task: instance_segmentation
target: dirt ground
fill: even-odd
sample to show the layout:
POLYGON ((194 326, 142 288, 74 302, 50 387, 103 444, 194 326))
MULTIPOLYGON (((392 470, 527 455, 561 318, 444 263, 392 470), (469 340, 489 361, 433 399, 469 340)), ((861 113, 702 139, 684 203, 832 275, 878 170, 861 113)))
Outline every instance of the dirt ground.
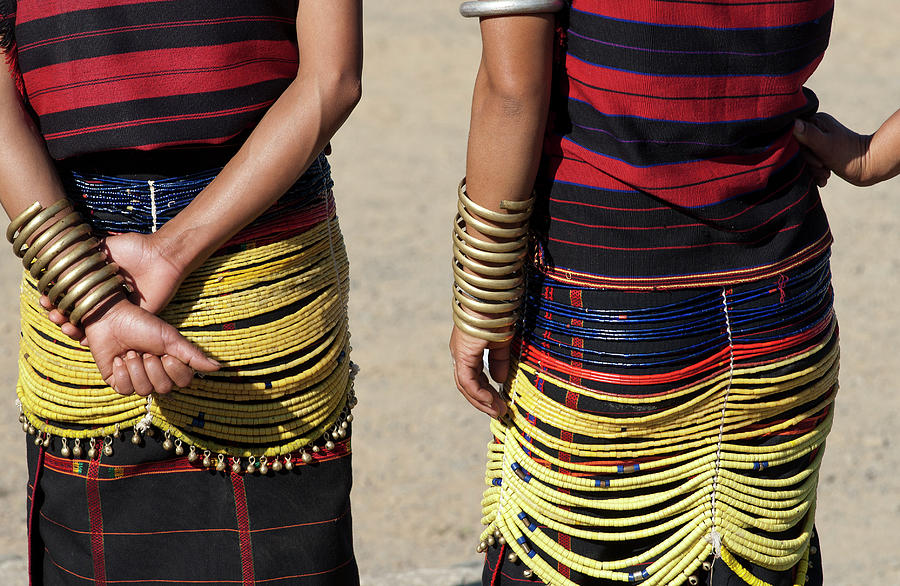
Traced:
MULTIPOLYGON (((489 437, 486 417, 475 412, 457 393, 452 384, 446 340, 450 322, 449 226, 455 199, 455 184, 463 172, 469 98, 480 49, 476 24, 457 17, 455 0, 369 0, 366 4, 366 69, 363 102, 334 142, 335 191, 352 263, 351 320, 355 361, 360 364, 354 446, 355 483, 353 493, 356 548, 365 584, 448 586, 473 583, 479 559, 473 550, 478 535, 485 446, 489 437)), ((900 179, 862 191, 834 179, 823 194, 835 237, 833 268, 842 343, 842 374, 836 421, 823 466, 817 515, 828 585, 900 585, 900 437, 895 426, 900 417, 898 390, 900 334, 900 206, 900 179)), ((809 84, 819 95, 823 108, 859 130, 871 131, 900 105, 900 14, 895 0, 838 0, 833 41, 820 70, 809 84)), ((16 314, 19 270, 11 254, 0 255, 0 383, 7 393, 0 421, 0 583, 16 586, 25 583, 23 440, 13 404, 18 326, 16 314)))

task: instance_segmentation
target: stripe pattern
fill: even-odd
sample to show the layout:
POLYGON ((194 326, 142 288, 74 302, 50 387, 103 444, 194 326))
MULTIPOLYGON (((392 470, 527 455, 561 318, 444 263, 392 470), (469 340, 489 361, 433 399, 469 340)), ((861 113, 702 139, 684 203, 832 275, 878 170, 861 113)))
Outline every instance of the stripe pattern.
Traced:
POLYGON ((26 96, 37 117, 53 158, 62 159, 81 154, 118 149, 148 149, 187 144, 219 144, 250 130, 296 75, 298 60, 295 20, 297 3, 289 0, 224 0, 211 3, 198 0, 18 0, 15 17, 15 35, 26 96))
POLYGON ((679 0, 573 0, 564 22, 545 156, 537 187, 549 220, 536 225, 539 241, 537 264, 550 276, 591 286, 638 289, 727 284, 767 277, 820 255, 832 241, 817 190, 790 132, 794 119, 813 113, 819 106, 815 95, 802 86, 819 63, 828 44, 834 0, 765 0, 690 2, 679 0))
POLYGON ((298 462, 292 471, 241 476, 215 472, 187 462, 186 457, 174 457, 162 447, 161 433, 136 447, 126 439, 116 442, 113 456, 107 456, 99 449, 95 460, 61 458, 56 438, 41 459, 40 448, 28 440, 29 484, 33 487, 33 516, 29 529, 34 549, 30 560, 33 584, 109 584, 301 584, 315 586, 351 586, 358 584, 357 569, 352 547, 349 493, 351 482, 350 438, 341 441, 332 456, 309 465, 298 462), (97 560, 95 542, 102 544, 105 556, 97 560))

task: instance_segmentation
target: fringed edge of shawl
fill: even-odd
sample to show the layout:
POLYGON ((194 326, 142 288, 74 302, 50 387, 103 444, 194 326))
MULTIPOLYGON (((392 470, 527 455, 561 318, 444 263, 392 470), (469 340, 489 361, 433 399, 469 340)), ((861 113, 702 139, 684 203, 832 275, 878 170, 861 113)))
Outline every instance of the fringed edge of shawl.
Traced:
POLYGON ((24 85, 20 69, 18 65, 17 48, 15 37, 16 0, 0 0, 0 49, 3 53, 9 72, 13 79, 20 96, 25 99, 24 85))

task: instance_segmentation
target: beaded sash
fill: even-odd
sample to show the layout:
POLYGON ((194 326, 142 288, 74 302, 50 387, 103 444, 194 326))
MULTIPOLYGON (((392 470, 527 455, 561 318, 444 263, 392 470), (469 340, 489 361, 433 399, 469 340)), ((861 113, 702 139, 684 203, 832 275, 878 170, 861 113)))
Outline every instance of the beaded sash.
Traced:
POLYGON ((831 427, 838 372, 837 332, 826 256, 779 278, 738 287, 675 292, 635 293, 588 290, 546 279, 531 288, 518 361, 507 385, 509 416, 491 422, 495 441, 489 445, 481 549, 504 543, 526 567, 525 572, 553 585, 574 585, 574 575, 648 584, 695 584, 701 564, 708 572, 711 556, 719 557, 747 584, 764 585, 743 566, 748 562, 776 571, 793 571, 795 583, 803 585, 814 519, 817 481, 825 440, 831 427))
MULTIPOLYGON (((154 428, 165 435, 164 446, 206 466, 253 472, 288 467, 317 458, 347 436, 354 398, 347 326, 348 264, 330 190, 318 191, 295 186, 278 204, 234 238, 185 280, 178 292, 160 316, 224 366, 216 373, 195 378, 189 387, 149 398, 119 395, 105 385, 88 350, 61 334, 40 309, 34 281, 26 272, 21 295, 22 331, 17 392, 23 413, 23 426, 47 446, 59 440, 63 454, 79 457, 82 451, 113 450, 115 441, 129 427, 135 443, 154 428)), ((187 201, 214 176, 213 172, 182 194, 187 201)), ((135 182, 123 197, 144 197, 132 193, 149 182, 135 182)), ((107 212, 102 229, 116 228, 107 212)), ((82 186, 82 200, 89 199, 82 186)))

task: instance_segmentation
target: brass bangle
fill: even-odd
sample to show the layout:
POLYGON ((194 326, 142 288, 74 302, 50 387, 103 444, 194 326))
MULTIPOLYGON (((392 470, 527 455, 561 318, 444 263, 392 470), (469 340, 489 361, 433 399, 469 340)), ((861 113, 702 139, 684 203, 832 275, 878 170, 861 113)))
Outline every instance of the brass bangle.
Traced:
POLYGON ((490 266, 472 259, 468 256, 459 247, 453 247, 453 253, 454 257, 462 266, 479 275, 492 278, 504 277, 518 272, 522 267, 524 263, 524 255, 515 262, 496 266, 490 266))
POLYGON ((107 280, 85 296, 75 307, 69 317, 70 322, 76 325, 80 325, 80 322, 85 313, 109 297, 115 292, 120 289, 124 291, 124 278, 120 275, 116 273, 113 277, 107 280))
POLYGON ((460 304, 453 302, 453 311, 464 321, 476 327, 493 329, 498 328, 506 328, 514 324, 517 320, 517 316, 507 316, 495 318, 483 318, 467 313, 460 304))
POLYGON ((487 252, 496 252, 500 253, 507 252, 511 252, 527 246, 528 238, 527 234, 515 240, 506 242, 494 242, 480 239, 468 234, 465 230, 464 223, 461 217, 457 213, 454 223, 454 233, 462 240, 471 246, 487 252))
POLYGON ((23 257, 23 263, 26 268, 30 267, 35 258, 44 247, 67 228, 81 221, 81 217, 78 213, 73 211, 44 231, 31 243, 23 257))
POLYGON ((514 335, 514 331, 504 332, 494 332, 473 326, 461 319, 454 312, 453 321, 459 330, 471 336, 491 342, 496 342, 501 343, 510 341, 514 335))
POLYGON ((11 221, 7 228, 6 235, 7 240, 12 244, 20 227, 27 223, 33 216, 41 211, 44 207, 38 202, 36 201, 14 218, 11 221))
MULTIPOLYGON (((80 259, 96 248, 96 240, 92 238, 78 243, 75 246, 62 255, 58 256, 52 263, 50 267, 39 282, 39 287, 42 281, 44 286, 40 293, 45 293, 47 288, 51 286, 51 277, 54 279, 61 276, 63 272, 69 269, 80 259)), ((55 305, 56 299, 50 299, 55 305)))
POLYGON ((454 248, 460 250, 464 255, 480 261, 499 264, 512 264, 521 261, 526 257, 527 249, 524 245, 515 251, 501 253, 478 250, 479 249, 466 243, 454 235, 454 248))
POLYGON ((13 242, 13 248, 15 255, 21 258, 25 253, 25 248, 29 239, 51 218, 61 211, 70 207, 69 200, 63 199, 56 202, 49 207, 44 209, 34 216, 19 230, 13 242))
MULTIPOLYGON (((46 294, 53 305, 57 305, 59 300, 67 291, 72 286, 95 270, 105 262, 105 255, 99 251, 94 254, 83 258, 78 258, 67 268, 62 269, 66 273, 48 289, 46 294)), ((91 249, 80 245, 85 254, 91 249)), ((42 288, 41 293, 46 292, 42 288)))
POLYGON ((462 267, 454 259, 453 266, 454 274, 466 281, 468 283, 476 287, 492 290, 513 290, 524 282, 524 275, 521 274, 517 277, 501 279, 494 279, 484 278, 464 271, 462 267))
POLYGON ((466 226, 471 226, 483 234, 499 238, 516 239, 528 233, 528 224, 523 224, 514 228, 501 228, 488 224, 472 215, 464 206, 461 201, 457 201, 457 209, 466 226))
POLYGON ((35 260, 28 270, 33 278, 38 278, 42 271, 50 265, 51 265, 58 255, 85 236, 90 234, 92 228, 87 224, 81 224, 76 226, 63 235, 46 250, 38 254, 35 260))
POLYGON ((463 17, 477 17, 481 18, 488 17, 507 16, 529 14, 552 13, 558 12, 564 8, 564 0, 482 0, 463 2, 458 9, 463 17))
POLYGON ((525 291, 524 286, 519 286, 515 288, 501 291, 493 291, 479 288, 469 284, 461 279, 456 279, 454 284, 464 292, 474 298, 484 301, 510 302, 521 299, 525 291))
MULTIPOLYGON (((458 197, 462 201, 464 206, 477 216, 490 221, 508 224, 519 224, 527 222, 531 215, 531 208, 534 201, 534 197, 524 201, 525 207, 524 211, 516 211, 509 213, 498 212, 485 207, 476 203, 468 197, 466 189, 466 179, 462 178, 458 187, 458 197)), ((513 203, 511 200, 503 200, 503 203, 509 206, 513 203)), ((521 203, 517 201, 514 203, 521 203)))
POLYGON ((453 287, 454 298, 463 306, 477 312, 490 314, 509 313, 517 312, 521 306, 520 300, 515 300, 508 302, 491 302, 471 297, 459 288, 453 287))
POLYGON ((65 315, 69 315, 71 313, 70 309, 76 304, 78 300, 85 296, 95 287, 108 278, 115 276, 118 270, 118 266, 114 263, 109 263, 85 277, 70 287, 57 306, 57 309, 65 315))
POLYGON ((530 214, 537 197, 533 196, 527 200, 500 200, 499 205, 500 209, 508 210, 512 212, 520 212, 528 210, 530 214))

